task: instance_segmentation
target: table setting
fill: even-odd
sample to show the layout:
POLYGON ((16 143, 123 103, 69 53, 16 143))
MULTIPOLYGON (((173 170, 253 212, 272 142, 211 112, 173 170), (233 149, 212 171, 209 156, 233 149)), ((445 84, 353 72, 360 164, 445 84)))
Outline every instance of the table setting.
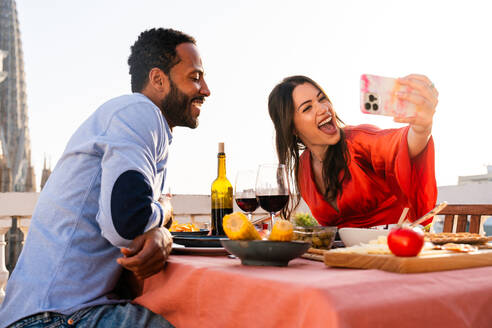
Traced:
POLYGON ((241 170, 237 173, 234 186, 234 201, 245 214, 238 212, 224 215, 220 225, 223 234, 206 229, 201 229, 190 223, 181 224, 173 223, 171 230, 173 237, 173 254, 212 255, 229 255, 229 259, 237 259, 245 266, 288 266, 289 261, 299 257, 324 263, 328 267, 341 267, 359 269, 377 269, 400 273, 438 271, 492 265, 492 246, 487 239, 482 238, 478 246, 466 247, 467 241, 458 241, 458 246, 444 248, 432 242, 419 224, 435 216, 448 205, 444 201, 417 220, 410 222, 406 219, 409 208, 404 208, 396 224, 366 228, 357 228, 322 226, 308 213, 294 213, 290 219, 286 220, 278 215, 287 204, 291 195, 285 165, 281 164, 263 164, 256 170, 241 170), (254 220, 251 215, 259 206, 268 212, 269 216, 254 220))
POLYGON ((174 242, 172 253, 163 271, 145 280, 142 294, 133 301, 163 315, 178 327, 247 327, 254 326, 277 327, 374 327, 379 326, 418 327, 486 327, 492 321, 492 314, 485 310, 492 306, 492 282, 489 278, 492 273, 492 246, 488 237, 468 233, 452 234, 426 232, 418 223, 438 214, 447 204, 442 203, 414 223, 406 221, 407 208, 402 212, 397 224, 367 228, 341 228, 320 226, 309 213, 293 213, 287 221, 278 214, 290 199, 287 176, 284 183, 281 165, 274 166, 267 183, 259 183, 254 174, 238 172, 234 187, 234 199, 242 211, 224 215, 222 225, 224 235, 212 234, 211 230, 176 224, 172 231, 174 242), (260 206, 270 214, 255 221, 250 215, 260 206))

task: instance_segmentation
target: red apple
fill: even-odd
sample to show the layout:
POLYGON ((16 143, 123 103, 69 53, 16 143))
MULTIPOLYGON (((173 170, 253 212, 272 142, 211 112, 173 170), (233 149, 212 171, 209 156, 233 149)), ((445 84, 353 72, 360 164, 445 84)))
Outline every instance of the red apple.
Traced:
POLYGON ((407 257, 417 256, 421 250, 424 244, 424 235, 421 229, 416 227, 415 228, 400 227, 393 229, 389 232, 387 239, 388 246, 392 253, 396 255, 396 256, 407 257))

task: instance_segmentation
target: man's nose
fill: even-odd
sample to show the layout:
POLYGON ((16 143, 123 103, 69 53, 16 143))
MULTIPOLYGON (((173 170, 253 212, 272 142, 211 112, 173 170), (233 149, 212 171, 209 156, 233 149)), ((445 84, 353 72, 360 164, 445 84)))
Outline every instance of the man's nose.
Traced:
POLYGON ((211 94, 207 84, 203 78, 201 85, 200 92, 200 93, 205 96, 207 97, 211 94))

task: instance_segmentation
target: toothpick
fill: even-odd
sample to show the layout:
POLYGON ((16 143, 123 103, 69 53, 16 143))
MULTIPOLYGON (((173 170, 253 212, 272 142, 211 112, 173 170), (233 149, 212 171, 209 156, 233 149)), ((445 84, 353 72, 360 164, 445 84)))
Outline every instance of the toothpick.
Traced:
POLYGON ((401 225, 406 217, 407 214, 409 210, 409 208, 405 207, 407 208, 404 208, 399 219, 397 224, 400 225, 401 225))
POLYGON ((449 204, 445 201, 438 205, 428 213, 423 216, 411 224, 411 226, 415 226, 428 219, 438 214, 438 213, 448 205, 449 204))

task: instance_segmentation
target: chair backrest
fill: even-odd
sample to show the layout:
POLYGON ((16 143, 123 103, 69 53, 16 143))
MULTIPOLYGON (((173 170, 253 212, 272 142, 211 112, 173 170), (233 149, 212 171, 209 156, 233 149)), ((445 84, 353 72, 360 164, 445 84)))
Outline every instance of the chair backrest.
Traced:
POLYGON ((443 230, 443 232, 466 232, 468 217, 469 216, 470 221, 469 232, 474 233, 480 233, 482 229, 485 218, 482 216, 488 216, 492 215, 492 204, 448 204, 438 215, 445 215, 443 230))

